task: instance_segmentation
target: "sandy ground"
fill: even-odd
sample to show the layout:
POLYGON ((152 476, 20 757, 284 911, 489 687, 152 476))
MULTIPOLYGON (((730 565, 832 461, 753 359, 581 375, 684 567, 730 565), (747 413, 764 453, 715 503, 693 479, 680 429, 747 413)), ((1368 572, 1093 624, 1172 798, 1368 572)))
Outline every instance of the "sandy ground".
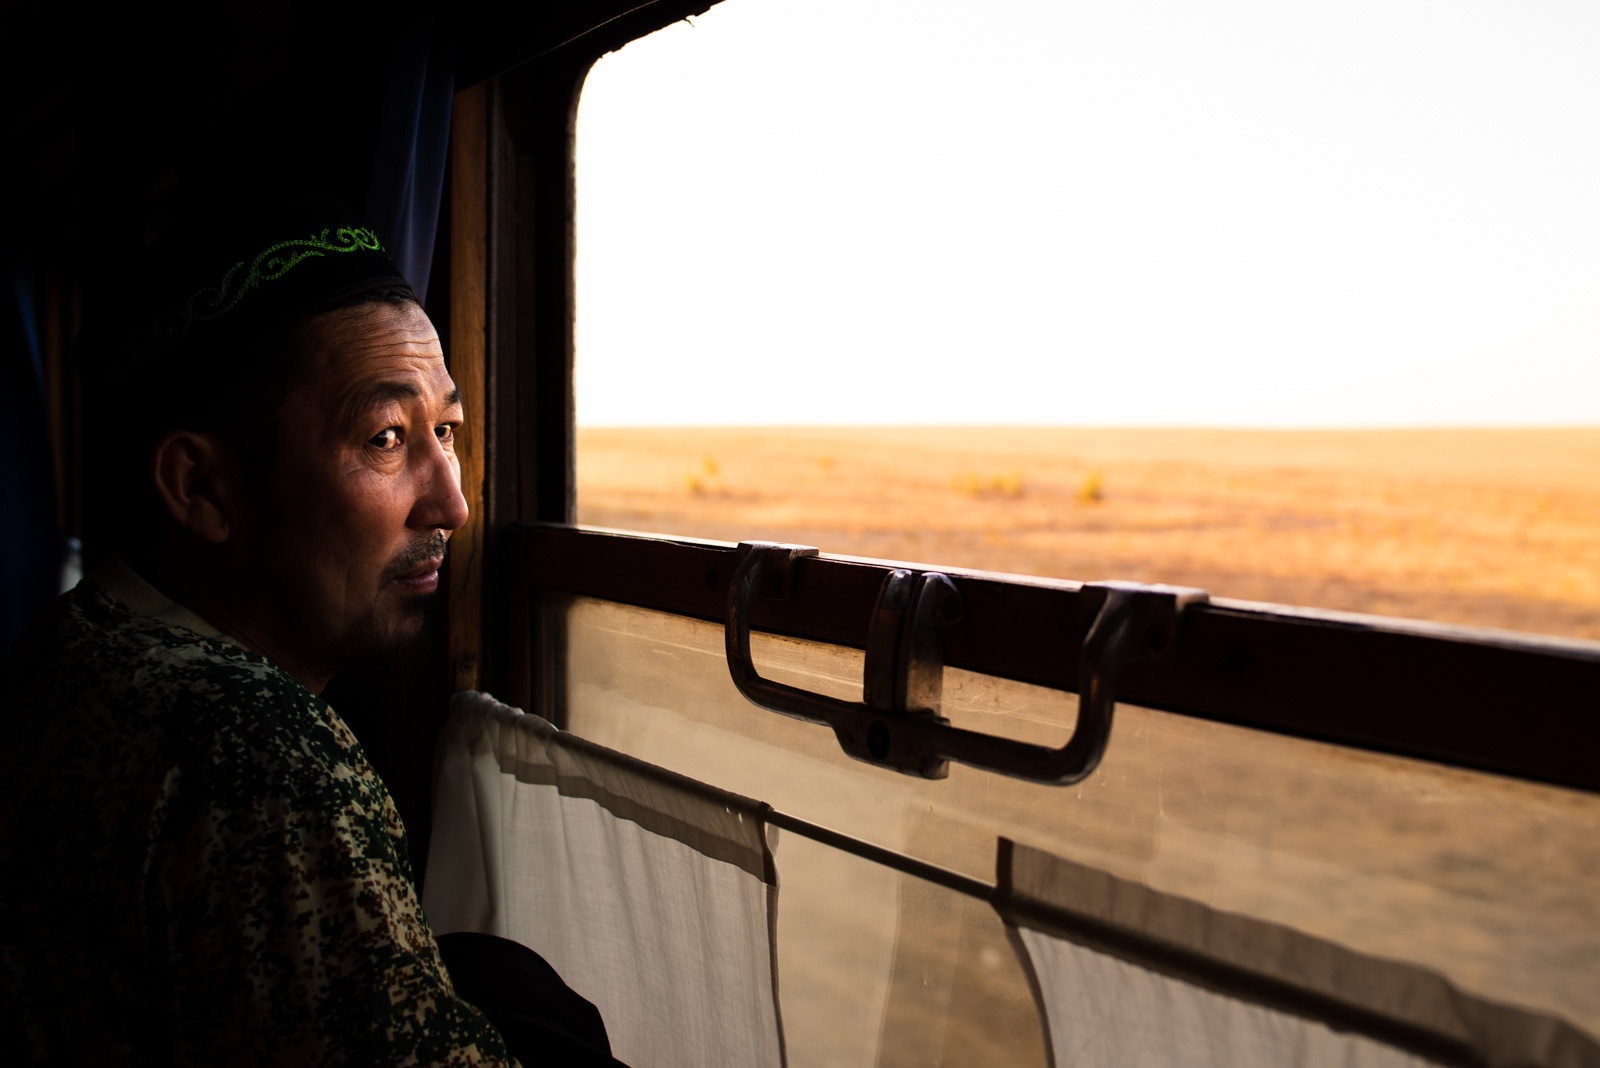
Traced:
POLYGON ((1202 586, 1217 595, 1600 639, 1600 428, 1523 430, 1254 431, 1153 429, 954 428, 583 429, 578 436, 579 521, 588 524, 735 540, 755 538, 809 543, 829 552, 1083 580, 1115 578, 1202 586))

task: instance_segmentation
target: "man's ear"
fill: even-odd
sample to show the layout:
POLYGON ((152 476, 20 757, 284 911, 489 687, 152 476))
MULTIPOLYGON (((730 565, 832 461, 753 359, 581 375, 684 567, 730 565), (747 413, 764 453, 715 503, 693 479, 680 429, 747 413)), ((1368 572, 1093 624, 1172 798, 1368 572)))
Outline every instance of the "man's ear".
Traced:
POLYGON ((203 540, 215 543, 225 542, 230 532, 232 466, 220 442, 210 434, 181 430, 169 432, 160 439, 153 450, 152 471, 157 492, 165 511, 177 524, 203 540))

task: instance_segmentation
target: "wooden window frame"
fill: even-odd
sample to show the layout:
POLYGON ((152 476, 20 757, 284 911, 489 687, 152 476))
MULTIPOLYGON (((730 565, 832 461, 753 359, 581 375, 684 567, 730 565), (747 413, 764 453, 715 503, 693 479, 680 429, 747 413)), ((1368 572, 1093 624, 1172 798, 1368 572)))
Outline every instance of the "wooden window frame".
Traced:
MULTIPOLYGON (((450 648, 458 687, 483 686, 561 722, 564 699, 564 598, 585 595, 721 623, 737 551, 731 544, 576 528, 573 357, 575 213, 574 137, 579 94, 589 68, 601 55, 711 5, 707 3, 596 4, 581 25, 553 19, 536 58, 459 95, 452 167, 451 338, 457 375, 487 442, 466 476, 480 512, 466 547, 487 569, 458 567, 452 581, 450 648)), ((1215 600, 1187 612, 1177 656, 1165 663, 1129 666, 1118 699, 1186 715, 1594 791, 1600 783, 1600 644, 1238 601, 1215 600)), ((961 590, 967 618, 946 636, 946 664, 1073 692, 1076 658, 1088 625, 1077 583, 941 568, 961 590)), ((874 598, 890 563, 824 555, 798 562, 792 598, 757 608, 755 626, 776 633, 864 649, 874 598)))

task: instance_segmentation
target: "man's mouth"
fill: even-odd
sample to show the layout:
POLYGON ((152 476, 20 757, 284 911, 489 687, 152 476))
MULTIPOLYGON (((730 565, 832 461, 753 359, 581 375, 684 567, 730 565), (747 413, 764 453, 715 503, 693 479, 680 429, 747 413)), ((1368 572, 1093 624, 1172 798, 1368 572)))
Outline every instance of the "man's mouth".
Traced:
POLYGON ((431 593, 438 587, 438 570, 445 558, 446 542, 442 536, 415 547, 404 554, 390 566, 386 583, 406 593, 431 593))
POLYGON ((396 576, 390 583, 408 592, 432 592, 438 585, 438 569, 444 559, 439 556, 410 571, 396 576))

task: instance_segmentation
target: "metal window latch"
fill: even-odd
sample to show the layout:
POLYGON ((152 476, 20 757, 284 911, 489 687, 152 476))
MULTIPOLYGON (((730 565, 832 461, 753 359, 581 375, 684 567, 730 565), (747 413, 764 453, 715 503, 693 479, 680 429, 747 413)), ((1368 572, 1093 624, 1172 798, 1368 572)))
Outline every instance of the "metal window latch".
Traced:
MULTIPOLYGON (((943 725, 949 721, 940 715, 943 677, 943 631, 961 620, 961 597, 949 578, 939 573, 896 570, 887 575, 880 589, 869 630, 863 685, 864 706, 901 717, 921 717, 943 725)), ((917 750, 905 751, 895 745, 884 718, 856 716, 831 722, 841 746, 849 755, 928 778, 945 778, 948 774, 948 760, 936 753, 917 750)))
POLYGON ((740 692, 755 704, 781 714, 831 727, 845 752, 858 759, 928 778, 944 778, 950 760, 1028 780, 1064 785, 1079 781, 1094 771, 1104 753, 1111 731, 1117 678, 1127 662, 1166 658, 1175 646, 1184 608, 1208 600, 1205 590, 1118 582, 1086 584, 1080 593, 1095 616, 1078 654, 1079 714, 1072 737, 1061 747, 1053 748, 954 727, 941 713, 943 630, 959 622, 962 613, 960 593, 951 578, 935 572, 892 571, 881 586, 868 633, 862 702, 849 702, 760 677, 750 656, 750 612, 755 601, 788 598, 795 561, 818 554, 816 548, 768 543, 742 543, 742 557, 729 590, 725 637, 730 676, 740 692))

